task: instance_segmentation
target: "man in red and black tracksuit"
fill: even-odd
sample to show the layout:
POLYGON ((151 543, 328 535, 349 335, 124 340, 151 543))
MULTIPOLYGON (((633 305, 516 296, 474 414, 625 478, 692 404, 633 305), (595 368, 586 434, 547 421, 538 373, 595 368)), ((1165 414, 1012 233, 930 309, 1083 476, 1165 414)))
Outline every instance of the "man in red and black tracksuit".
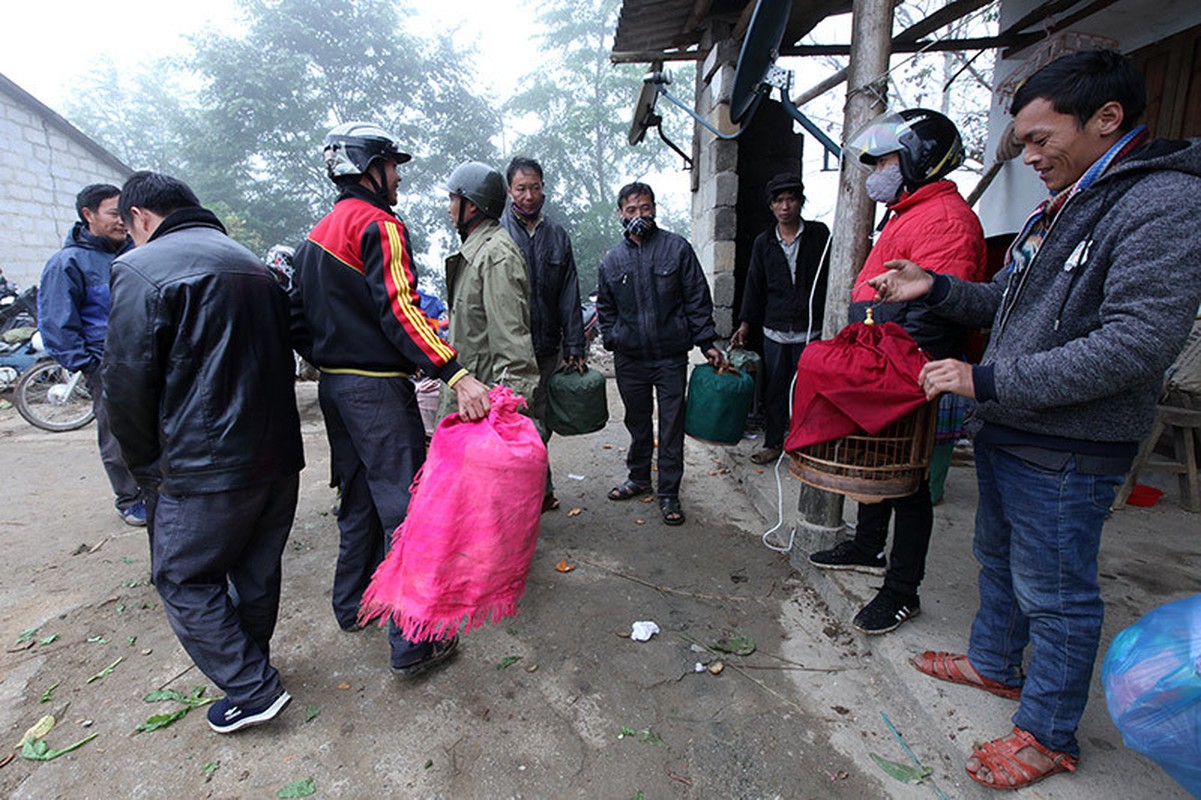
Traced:
MULTIPOLYGON (((416 370, 445 381, 456 393, 460 415, 469 420, 482 419, 489 411, 488 389, 458 364, 456 351, 437 336, 436 324, 421 312, 406 228, 391 208, 397 202, 398 165, 411 160, 389 133, 374 125, 354 121, 336 126, 325 139, 324 153, 328 174, 341 191, 332 211, 318 223, 295 254, 295 280, 292 292, 292 330, 296 351, 321 370, 319 397, 330 445, 333 478, 342 493, 338 521, 341 538, 331 603, 340 626, 348 632, 359 630, 358 611, 362 595, 408 508, 409 488, 425 454, 424 430, 410 377, 416 370)), ((412 676, 453 655, 458 639, 429 643, 409 642, 392 623, 389 634, 393 672, 412 676)))

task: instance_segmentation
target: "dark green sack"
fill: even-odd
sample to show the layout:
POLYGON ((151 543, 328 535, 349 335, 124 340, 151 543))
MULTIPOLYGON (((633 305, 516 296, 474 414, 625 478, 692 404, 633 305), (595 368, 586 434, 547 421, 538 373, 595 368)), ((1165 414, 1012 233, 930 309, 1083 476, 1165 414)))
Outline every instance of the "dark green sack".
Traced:
POLYGON ((741 442, 754 391, 754 379, 745 372, 727 365, 719 372, 707 363, 695 366, 688 385, 685 418, 685 433, 703 441, 731 445, 741 442))
POLYGON ((548 381, 547 390, 548 410, 547 419, 549 426, 554 433, 567 436, 591 433, 602 429, 608 421, 608 414, 605 377, 598 371, 588 368, 582 373, 565 366, 556 370, 548 381))

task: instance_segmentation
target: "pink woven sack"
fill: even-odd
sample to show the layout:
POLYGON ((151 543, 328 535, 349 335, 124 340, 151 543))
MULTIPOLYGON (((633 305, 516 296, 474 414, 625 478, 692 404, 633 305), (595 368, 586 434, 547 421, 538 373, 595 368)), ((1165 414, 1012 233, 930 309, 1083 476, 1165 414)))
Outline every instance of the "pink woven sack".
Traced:
POLYGON ((547 451, 531 419, 517 412, 524 399, 500 385, 490 390, 491 410, 486 419, 475 423, 462 421, 457 413, 448 415, 436 428, 425 464, 414 481, 408 514, 394 534, 393 545, 365 591, 359 614, 360 621, 393 619, 410 641, 445 639, 515 614, 517 602, 523 594, 538 535, 547 467, 547 451))

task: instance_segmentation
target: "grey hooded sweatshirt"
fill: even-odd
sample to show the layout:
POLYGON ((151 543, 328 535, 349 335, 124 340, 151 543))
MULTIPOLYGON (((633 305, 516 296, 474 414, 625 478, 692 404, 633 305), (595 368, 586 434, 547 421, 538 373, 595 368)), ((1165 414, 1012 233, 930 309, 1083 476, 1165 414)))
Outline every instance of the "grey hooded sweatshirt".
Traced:
POLYGON ((1136 444, 1149 433, 1165 371, 1184 344, 1201 298, 1201 139, 1152 142, 1119 161, 1092 185, 1068 201, 1033 259, 1023 271, 1002 270, 991 283, 975 284, 939 275, 927 301, 934 311, 952 320, 993 329, 982 363, 972 371, 978 400, 973 428, 993 441, 1049 446, 1053 450, 1133 455, 1136 444))

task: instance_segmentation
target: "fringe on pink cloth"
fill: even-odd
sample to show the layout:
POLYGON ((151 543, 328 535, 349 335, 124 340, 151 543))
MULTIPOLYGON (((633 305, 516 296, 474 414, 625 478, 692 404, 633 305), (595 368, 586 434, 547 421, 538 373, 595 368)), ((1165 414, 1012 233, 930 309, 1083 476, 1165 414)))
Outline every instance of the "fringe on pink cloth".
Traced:
POLYGON ((531 419, 517 412, 525 399, 500 385, 490 390, 491 410, 487 418, 474 424, 460 419, 457 413, 447 416, 436 429, 425 464, 414 481, 407 516, 395 532, 391 549, 374 574, 360 606, 359 619, 363 622, 378 618, 381 625, 391 617, 410 641, 445 639, 516 614, 517 602, 523 594, 538 535, 547 466, 547 451, 531 419))

